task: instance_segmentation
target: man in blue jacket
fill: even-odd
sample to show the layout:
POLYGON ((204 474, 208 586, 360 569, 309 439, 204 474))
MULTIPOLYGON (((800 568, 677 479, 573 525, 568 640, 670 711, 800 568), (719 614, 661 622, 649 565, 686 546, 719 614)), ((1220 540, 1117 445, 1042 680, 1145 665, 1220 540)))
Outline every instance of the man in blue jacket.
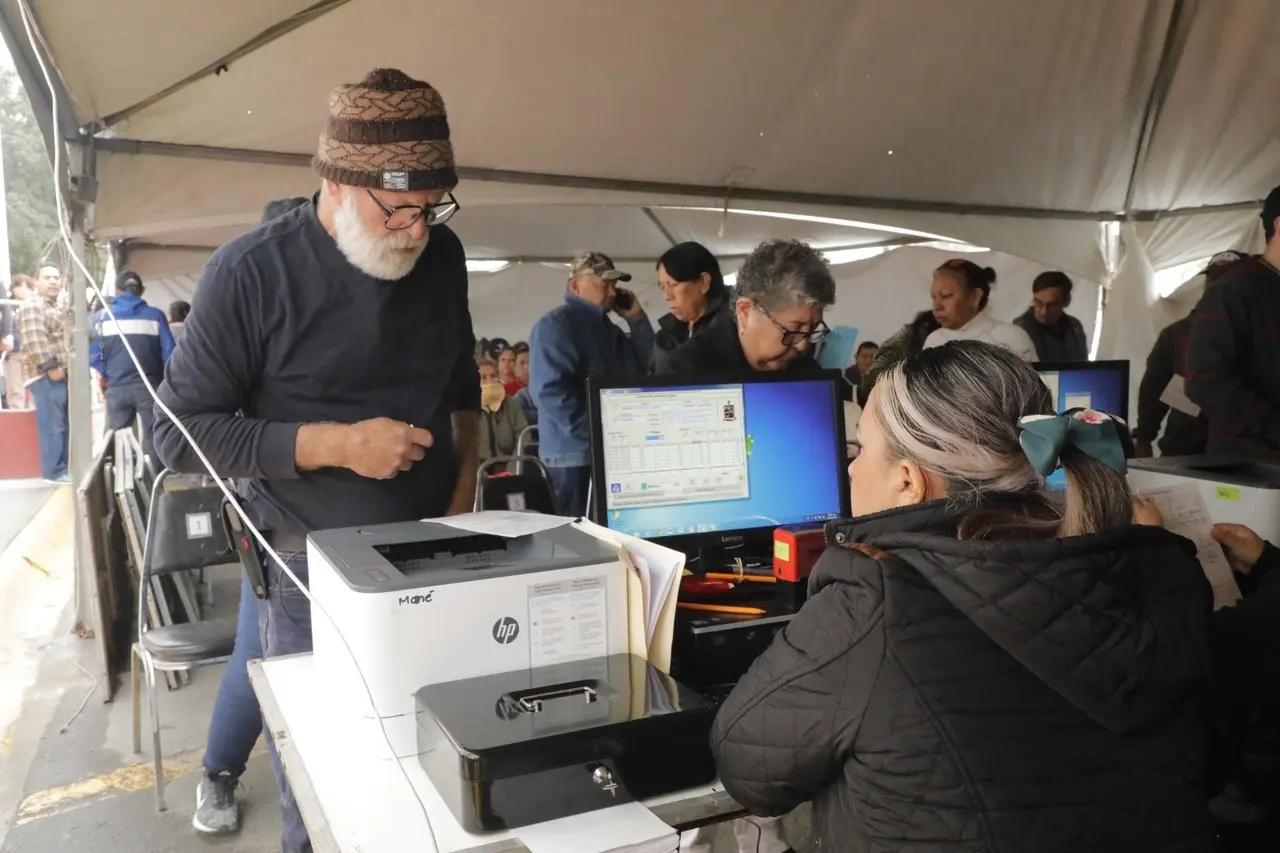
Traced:
POLYGON ((645 374, 656 336, 642 307, 632 292, 617 287, 617 283, 630 281, 631 275, 617 270, 612 260, 601 252, 586 252, 574 258, 564 302, 539 319, 530 333, 530 392, 538 413, 539 454, 550 475, 558 515, 579 516, 587 512, 586 500, 591 468, 591 459, 585 383, 588 376, 637 375, 645 374), (614 310, 631 326, 629 338, 608 316, 614 310))
POLYGON ((132 271, 124 271, 116 279, 116 295, 111 303, 112 318, 105 309, 95 314, 93 325, 95 334, 90 344, 90 364, 105 379, 108 425, 112 430, 131 427, 136 416, 141 425, 142 451, 148 456, 152 455, 153 400, 139 372, 124 345, 126 338, 152 387, 158 387, 164 378, 164 366, 175 346, 164 311, 149 305, 141 298, 144 290, 140 277, 132 271))

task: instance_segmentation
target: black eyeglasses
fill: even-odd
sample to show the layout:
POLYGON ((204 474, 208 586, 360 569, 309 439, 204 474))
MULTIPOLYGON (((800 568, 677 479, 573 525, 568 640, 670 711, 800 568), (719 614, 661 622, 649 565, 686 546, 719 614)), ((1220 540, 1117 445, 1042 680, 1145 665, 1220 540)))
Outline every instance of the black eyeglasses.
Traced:
POLYGON ((812 345, 820 344, 832 331, 823 321, 819 321, 811 330, 795 330, 789 329, 780 324, 768 311, 761 307, 759 309, 780 333, 782 345, 789 347, 794 347, 806 341, 812 345))
POLYGON ((384 225, 389 230, 396 231, 408 229, 425 217, 426 225, 431 226, 442 224, 448 220, 460 209, 460 205, 452 193, 447 193, 447 200, 428 205, 416 205, 406 204, 389 207, 380 200, 371 191, 366 190, 370 197, 386 217, 384 225))

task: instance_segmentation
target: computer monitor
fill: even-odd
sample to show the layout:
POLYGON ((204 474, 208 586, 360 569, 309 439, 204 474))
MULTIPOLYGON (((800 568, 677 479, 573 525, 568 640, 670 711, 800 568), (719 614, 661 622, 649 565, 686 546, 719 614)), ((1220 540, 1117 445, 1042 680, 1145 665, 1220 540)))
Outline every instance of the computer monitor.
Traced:
MULTIPOLYGON (((1056 410, 1060 413, 1074 408, 1088 408, 1108 413, 1128 422, 1130 370, 1130 362, 1126 360, 1101 360, 1099 361, 1038 362, 1033 365, 1054 396, 1056 410)), ((1060 491, 1066 487, 1065 473, 1059 469, 1046 479, 1049 487, 1060 491)))
POLYGON ((1099 361, 1038 362, 1033 365, 1051 392, 1059 413, 1075 408, 1088 408, 1105 412, 1128 422, 1130 370, 1130 362, 1126 360, 1103 360, 1099 361))
POLYGON ((591 381, 589 397, 593 466, 593 516, 609 529, 653 540, 687 552, 771 542, 774 528, 782 525, 818 523, 848 515, 849 501, 845 460, 844 407, 838 390, 839 372, 831 370, 801 378, 764 374, 741 381, 692 382, 674 376, 591 381))

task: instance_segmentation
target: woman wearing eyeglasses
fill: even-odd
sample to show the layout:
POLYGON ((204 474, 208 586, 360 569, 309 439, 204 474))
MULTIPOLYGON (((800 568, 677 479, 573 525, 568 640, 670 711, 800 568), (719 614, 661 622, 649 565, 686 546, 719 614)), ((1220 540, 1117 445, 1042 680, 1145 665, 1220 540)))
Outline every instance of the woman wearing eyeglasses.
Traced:
MULTIPOLYGON (((736 292, 727 297, 731 310, 721 310, 707 327, 657 361, 656 373, 687 378, 691 381, 748 376, 754 372, 820 372, 813 349, 830 332, 823 320, 824 310, 835 301, 835 283, 826 260, 807 244, 793 240, 774 240, 757 245, 738 273, 736 292)), ((750 816, 733 822, 739 853, 792 853, 783 835, 781 819, 750 816)), ((685 853, 709 853, 712 847, 708 830, 696 830, 682 837, 681 850, 685 853)))
POLYGON ((831 331, 823 321, 824 310, 835 301, 835 283, 826 260, 807 244, 794 240, 771 240, 758 245, 740 269, 731 302, 734 310, 720 312, 705 332, 695 335, 665 356, 656 369, 661 374, 693 377, 722 376, 754 372, 820 371, 813 350, 831 331))

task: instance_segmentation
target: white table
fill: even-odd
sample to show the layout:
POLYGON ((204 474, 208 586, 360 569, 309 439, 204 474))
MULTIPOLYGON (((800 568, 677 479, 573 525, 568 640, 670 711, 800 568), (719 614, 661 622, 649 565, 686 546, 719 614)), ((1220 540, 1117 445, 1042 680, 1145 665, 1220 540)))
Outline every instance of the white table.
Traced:
MULTIPOLYGON (((458 824, 414 756, 395 760, 375 720, 352 720, 333 711, 334 703, 316 679, 310 653, 248 663, 249 676, 309 833, 315 853, 407 853, 416 849, 431 849, 427 842, 419 846, 413 840, 435 837, 440 853, 529 853, 513 831, 479 834, 469 833, 458 824)), ((724 821, 745 814, 718 783, 645 801, 655 815, 679 831, 724 821)))

